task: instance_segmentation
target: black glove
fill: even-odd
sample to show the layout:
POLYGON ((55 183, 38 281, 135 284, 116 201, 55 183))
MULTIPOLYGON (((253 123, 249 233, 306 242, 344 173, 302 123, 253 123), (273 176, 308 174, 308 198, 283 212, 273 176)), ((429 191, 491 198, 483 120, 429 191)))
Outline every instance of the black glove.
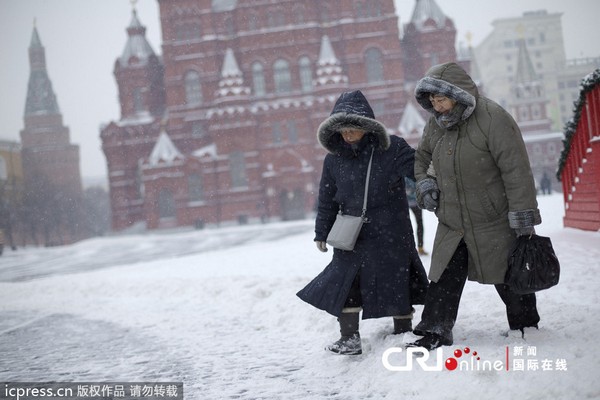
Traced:
POLYGON ((416 190, 417 204, 421 209, 425 209, 429 211, 434 211, 438 208, 439 191, 436 180, 431 178, 426 178, 421 180, 416 183, 416 190))
POLYGON ((508 214, 509 226, 514 229, 517 236, 530 236, 535 234, 534 226, 541 223, 541 217, 538 209, 528 209, 526 210, 510 211, 508 214))

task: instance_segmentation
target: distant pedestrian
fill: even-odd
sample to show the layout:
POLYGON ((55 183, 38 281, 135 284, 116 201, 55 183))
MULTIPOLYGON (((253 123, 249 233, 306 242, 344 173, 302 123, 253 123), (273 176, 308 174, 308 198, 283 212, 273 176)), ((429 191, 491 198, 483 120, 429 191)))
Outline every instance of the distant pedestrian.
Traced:
POLYGON ((409 207, 415 217, 417 229, 417 250, 420 255, 429 255, 424 249, 424 227, 423 223, 422 210, 418 206, 416 196, 416 186, 414 181, 408 178, 405 178, 405 182, 407 198, 409 207))
POLYGON ((542 194, 551 194, 552 190, 551 186, 551 181, 549 177, 545 171, 544 173, 541 180, 541 188, 542 194))
POLYGON ((385 126, 376 120, 371 106, 360 91, 342 93, 329 116, 318 128, 318 141, 330 153, 325 156, 320 184, 314 240, 319 251, 327 252, 326 239, 338 213, 360 216, 362 212, 368 166, 372 154, 372 163, 368 191, 367 222, 363 226, 353 251, 334 249, 332 262, 298 294, 302 300, 337 317, 340 327, 341 338, 326 348, 331 352, 348 355, 361 354, 362 348, 359 330, 359 314, 362 309, 362 319, 386 317, 393 317, 394 333, 399 334, 412 330, 413 305, 423 303, 428 282, 424 268, 417 253, 408 208, 403 177, 414 178, 414 150, 401 137, 388 135, 385 126))

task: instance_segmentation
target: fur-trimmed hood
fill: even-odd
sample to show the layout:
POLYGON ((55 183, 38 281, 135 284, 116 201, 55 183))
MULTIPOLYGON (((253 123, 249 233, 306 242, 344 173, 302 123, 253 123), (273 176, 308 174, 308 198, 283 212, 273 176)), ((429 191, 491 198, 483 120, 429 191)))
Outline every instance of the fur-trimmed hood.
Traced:
POLYGON ((318 129, 317 136, 319 143, 329 152, 333 154, 340 154, 347 145, 340 134, 340 130, 345 127, 355 127, 366 131, 378 144, 378 148, 382 150, 386 150, 390 147, 391 141, 386 129, 384 125, 376 120, 372 109, 362 92, 357 90, 352 92, 345 92, 338 98, 330 115, 326 120, 321 123, 318 129))
POLYGON ((426 110, 437 117, 439 113, 435 111, 429 99, 430 94, 440 94, 456 101, 465 107, 460 119, 464 121, 473 113, 479 93, 476 85, 469 75, 456 63, 451 62, 434 66, 429 69, 424 77, 417 84, 415 90, 415 97, 419 104, 426 110))

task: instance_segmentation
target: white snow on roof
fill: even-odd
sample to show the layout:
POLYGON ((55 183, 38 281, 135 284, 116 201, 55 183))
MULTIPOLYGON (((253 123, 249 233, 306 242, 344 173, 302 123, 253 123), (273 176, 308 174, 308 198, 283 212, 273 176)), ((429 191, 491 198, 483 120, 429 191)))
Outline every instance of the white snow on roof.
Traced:
POLYGON ((128 65, 129 61, 132 57, 136 58, 141 63, 145 63, 150 56, 154 55, 154 51, 148 42, 145 36, 145 27, 140 22, 134 9, 129 27, 127 28, 128 38, 123 52, 119 60, 122 65, 128 65))
POLYGON ((149 124, 154 122, 155 117, 151 115, 149 111, 144 110, 134 115, 124 118, 117 122, 116 121, 117 126, 121 127, 125 126, 136 125, 149 124))
POLYGON ((237 0, 212 0, 212 10, 215 12, 227 11, 232 10, 236 7, 237 3, 237 0))
POLYGON ((217 158, 217 147, 215 143, 211 144, 203 147, 192 152, 192 155, 196 157, 201 158, 205 156, 208 156, 214 159, 217 158))
POLYGON ((420 114, 414 105, 409 101, 406 106, 398 127, 400 134, 405 137, 413 135, 420 135, 425 127, 426 123, 424 119, 420 114))
POLYGON ((321 86, 329 84, 343 84, 349 81, 348 80, 347 76, 342 73, 342 69, 333 49, 331 42, 328 36, 324 35, 321 40, 321 46, 319 58, 317 62, 317 68, 316 73, 317 77, 313 82, 315 86, 321 86))
POLYGON ((443 28, 446 22, 446 16, 434 0, 418 0, 417 2, 411 18, 411 22, 420 30, 426 29, 425 24, 429 19, 433 20, 438 28, 443 28))
POLYGON ((182 153, 178 150, 169 137, 163 129, 160 134, 156 143, 150 155, 149 160, 149 164, 153 166, 158 165, 161 161, 165 163, 172 163, 175 159, 179 158, 183 158, 182 153))
POLYGON ((331 42, 328 36, 324 35, 322 38, 320 52, 319 56, 318 65, 337 65, 339 62, 332 47, 331 42))
POLYGON ((233 50, 231 48, 227 48, 224 59, 221 75, 221 79, 219 83, 219 88, 216 92, 216 95, 220 97, 232 96, 249 95, 251 91, 250 88, 244 85, 242 73, 238 66, 233 50))
POLYGON ((221 76, 224 78, 241 76, 241 72, 239 68, 234 54, 232 48, 227 48, 224 59, 223 68, 222 66, 221 76))

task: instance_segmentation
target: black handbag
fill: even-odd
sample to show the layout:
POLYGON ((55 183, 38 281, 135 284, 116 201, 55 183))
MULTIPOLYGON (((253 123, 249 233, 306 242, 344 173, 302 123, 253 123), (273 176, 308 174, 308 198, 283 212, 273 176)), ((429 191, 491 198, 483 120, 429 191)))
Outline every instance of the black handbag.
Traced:
POLYGON ((511 290, 518 294, 528 294, 549 288, 558 284, 559 281, 560 269, 559 261, 554 251, 550 238, 536 235, 528 236, 521 236, 517 238, 509 253, 508 264, 508 269, 505 279, 505 283, 509 286, 511 290))

